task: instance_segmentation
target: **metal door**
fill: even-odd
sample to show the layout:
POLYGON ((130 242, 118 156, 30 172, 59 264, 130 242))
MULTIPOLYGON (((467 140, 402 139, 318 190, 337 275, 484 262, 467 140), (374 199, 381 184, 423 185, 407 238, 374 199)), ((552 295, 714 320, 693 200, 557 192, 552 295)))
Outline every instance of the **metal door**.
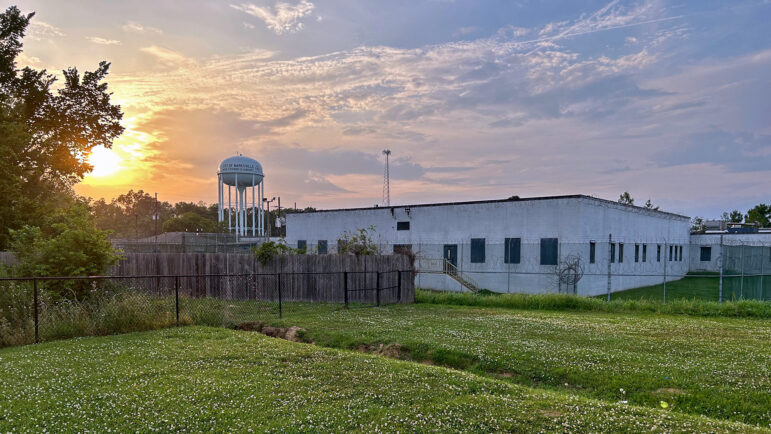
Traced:
POLYGON ((457 260, 458 247, 456 243, 455 245, 444 245, 443 252, 443 257, 448 263, 452 264, 452 270, 444 270, 447 271, 454 271, 454 268, 456 268, 458 263, 457 260))

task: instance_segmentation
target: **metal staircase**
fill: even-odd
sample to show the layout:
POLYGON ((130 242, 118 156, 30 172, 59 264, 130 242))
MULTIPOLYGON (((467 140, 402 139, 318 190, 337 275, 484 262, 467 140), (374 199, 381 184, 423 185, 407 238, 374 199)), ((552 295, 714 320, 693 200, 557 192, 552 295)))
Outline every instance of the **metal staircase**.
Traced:
POLYGON ((443 266, 443 272, 455 280, 468 290, 475 293, 479 292, 480 289, 478 284, 471 278, 461 271, 453 264, 445 259, 443 266))

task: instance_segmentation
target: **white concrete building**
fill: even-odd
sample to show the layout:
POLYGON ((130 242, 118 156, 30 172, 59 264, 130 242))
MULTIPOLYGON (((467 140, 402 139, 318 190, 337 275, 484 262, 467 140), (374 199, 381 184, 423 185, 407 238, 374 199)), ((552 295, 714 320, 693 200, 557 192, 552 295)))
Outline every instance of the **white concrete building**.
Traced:
POLYGON ((332 210, 287 215, 287 242, 315 253, 335 253, 337 240, 346 232, 374 226, 378 243, 384 253, 406 247, 418 256, 418 286, 425 288, 464 290, 465 285, 498 292, 574 292, 557 278, 556 271, 568 257, 578 257, 584 273, 575 290, 580 295, 597 295, 607 292, 609 276, 612 291, 662 283, 664 274, 668 280, 680 279, 688 270, 690 226, 688 217, 581 195, 464 202, 332 210))

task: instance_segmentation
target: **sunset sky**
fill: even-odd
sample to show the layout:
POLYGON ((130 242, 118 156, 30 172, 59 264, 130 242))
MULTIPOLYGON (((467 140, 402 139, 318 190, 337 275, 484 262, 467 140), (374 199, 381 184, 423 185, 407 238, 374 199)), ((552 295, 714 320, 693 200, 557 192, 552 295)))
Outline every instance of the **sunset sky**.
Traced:
POLYGON ((259 160, 265 168, 268 197, 281 196, 283 204, 318 207, 367 206, 380 202, 383 172, 382 148, 392 149, 392 203, 409 203, 584 193, 612 199, 629 190, 641 205, 648 197, 667 211, 710 217, 734 208, 743 210, 771 199, 771 0, 699 1, 372 0, 90 1, 39 1, 8 2, 36 15, 27 36, 20 64, 57 71, 70 66, 93 70, 101 59, 113 62, 109 82, 115 101, 123 106, 126 131, 111 151, 95 151, 95 172, 75 189, 85 196, 110 198, 131 188, 157 193, 163 201, 217 201, 216 172, 220 160, 238 152, 259 160))

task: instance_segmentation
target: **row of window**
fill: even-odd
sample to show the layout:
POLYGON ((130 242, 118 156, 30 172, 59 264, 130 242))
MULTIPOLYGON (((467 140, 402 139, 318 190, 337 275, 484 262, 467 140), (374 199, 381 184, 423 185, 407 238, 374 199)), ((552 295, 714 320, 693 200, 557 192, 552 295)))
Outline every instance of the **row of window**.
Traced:
MULTIPOLYGON (((610 246, 610 262, 613 263, 624 263, 624 243, 612 243, 610 246)), ((648 262, 648 244, 635 244, 634 251, 634 262, 648 262)), ((683 260, 683 245, 669 245, 668 262, 679 262, 683 260)), ((596 242, 590 242, 590 263, 595 263, 596 242)), ((661 262, 662 258, 662 244, 656 244, 656 262, 661 262)))

